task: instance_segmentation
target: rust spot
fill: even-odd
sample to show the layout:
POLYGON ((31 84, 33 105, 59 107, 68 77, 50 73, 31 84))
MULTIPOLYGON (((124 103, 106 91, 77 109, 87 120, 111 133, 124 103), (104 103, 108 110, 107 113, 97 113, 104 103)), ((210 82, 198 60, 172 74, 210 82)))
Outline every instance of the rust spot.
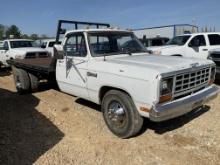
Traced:
POLYGON ((149 109, 145 107, 140 107, 140 110, 146 112, 150 112, 150 109, 149 109))

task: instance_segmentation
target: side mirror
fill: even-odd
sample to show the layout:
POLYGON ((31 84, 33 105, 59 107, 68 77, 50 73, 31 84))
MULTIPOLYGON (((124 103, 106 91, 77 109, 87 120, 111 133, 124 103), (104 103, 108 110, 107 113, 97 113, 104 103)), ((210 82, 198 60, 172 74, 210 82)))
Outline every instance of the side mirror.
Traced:
POLYGON ((62 45, 57 45, 56 43, 54 46, 54 58, 57 59, 64 59, 64 53, 65 55, 64 49, 62 45))

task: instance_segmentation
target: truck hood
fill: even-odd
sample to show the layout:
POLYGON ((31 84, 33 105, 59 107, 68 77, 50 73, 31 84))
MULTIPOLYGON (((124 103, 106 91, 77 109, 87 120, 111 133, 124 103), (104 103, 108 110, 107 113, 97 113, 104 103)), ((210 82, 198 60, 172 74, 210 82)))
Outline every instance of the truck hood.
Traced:
POLYGON ((32 47, 28 47, 26 48, 13 48, 12 51, 14 52, 18 52, 24 54, 30 52, 45 52, 47 51, 41 48, 32 47))
POLYGON ((155 50, 159 51, 165 49, 180 47, 177 45, 166 45, 162 46, 159 46, 147 47, 147 50, 153 51, 157 51, 155 50))
POLYGON ((163 56, 151 55, 145 54, 147 55, 135 55, 131 56, 117 57, 110 59, 106 59, 106 63, 119 64, 114 66, 116 66, 113 70, 116 68, 121 69, 125 71, 130 74, 131 73, 133 73, 133 75, 138 75, 143 77, 143 73, 145 76, 146 74, 156 76, 163 73, 167 73, 181 70, 185 69, 192 68, 192 66, 199 66, 213 64, 213 62, 209 60, 197 59, 185 58, 179 57, 163 56))

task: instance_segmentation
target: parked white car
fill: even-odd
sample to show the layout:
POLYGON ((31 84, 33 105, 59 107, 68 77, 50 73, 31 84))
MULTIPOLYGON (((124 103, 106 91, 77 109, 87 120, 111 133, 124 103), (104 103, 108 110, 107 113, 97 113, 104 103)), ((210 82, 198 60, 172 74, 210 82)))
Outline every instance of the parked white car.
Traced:
POLYGON ((10 39, 8 40, 4 40, 3 44, 0 50, 0 61, 1 65, 9 66, 6 61, 10 59, 20 59, 29 58, 44 57, 48 57, 49 55, 49 53, 45 50, 41 48, 34 47, 34 43, 32 40, 22 39, 10 39))
POLYGON ((159 55, 176 56, 195 58, 207 59, 209 52, 210 51, 217 48, 220 48, 220 33, 208 32, 210 33, 198 33, 188 34, 177 36, 172 39, 168 41, 166 45, 157 47, 148 47, 147 50, 148 50, 153 54, 159 55))
MULTIPOLYGON (((53 47, 55 43, 55 39, 47 39, 39 41, 41 42, 40 45, 41 48, 45 49, 49 52, 52 57, 53 57, 54 53, 54 51, 53 47)), ((60 40, 58 44, 61 44, 61 42, 60 40)))
MULTIPOLYGON (((15 60, 10 61, 13 66, 13 72, 15 79, 15 83, 17 90, 21 92, 30 90, 30 88, 36 90, 36 86, 41 78, 48 79, 52 75, 56 75, 54 79, 58 85, 60 90, 64 92, 93 102, 101 105, 102 110, 105 122, 111 131, 116 135, 122 138, 127 138, 133 136, 139 132, 143 123, 143 117, 146 117, 153 121, 162 121, 177 117, 203 105, 206 102, 216 97, 218 93, 218 89, 213 83, 215 75, 215 65, 211 60, 193 59, 174 57, 149 55, 144 47, 133 33, 134 32, 112 29, 80 29, 66 32, 63 44, 55 47, 55 51, 54 58, 48 61, 36 59, 29 61, 26 59, 17 61, 15 60)), ((62 21, 58 24, 65 23, 71 21, 62 21)), ((59 27, 57 34, 61 33, 59 27)))
POLYGON ((215 62, 216 66, 216 79, 220 80, 220 48, 216 49, 214 49, 209 52, 209 54, 208 59, 209 59, 215 62))

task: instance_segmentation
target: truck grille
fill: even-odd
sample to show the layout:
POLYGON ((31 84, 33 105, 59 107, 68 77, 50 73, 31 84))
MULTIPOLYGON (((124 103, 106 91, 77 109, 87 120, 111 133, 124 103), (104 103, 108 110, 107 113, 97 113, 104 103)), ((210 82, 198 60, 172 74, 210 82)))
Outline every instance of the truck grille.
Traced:
MULTIPOLYGON (((220 66, 220 61, 215 61, 215 59, 212 60, 215 62, 216 66, 220 66)), ((219 58, 219 60, 220 60, 220 59, 219 58)))
POLYGON ((193 71, 188 73, 184 73, 176 75, 176 77, 174 85, 174 97, 178 97, 178 98, 182 96, 183 98, 186 94, 187 95, 202 89, 208 84, 209 78, 210 68, 205 68, 195 71, 193 71))
POLYGON ((41 52, 37 53, 31 52, 32 53, 27 53, 25 57, 26 58, 43 58, 48 57, 48 53, 46 52, 41 52))
POLYGON ((216 58, 219 59, 220 58, 220 54, 216 53, 212 53, 211 56, 212 58, 216 58))

